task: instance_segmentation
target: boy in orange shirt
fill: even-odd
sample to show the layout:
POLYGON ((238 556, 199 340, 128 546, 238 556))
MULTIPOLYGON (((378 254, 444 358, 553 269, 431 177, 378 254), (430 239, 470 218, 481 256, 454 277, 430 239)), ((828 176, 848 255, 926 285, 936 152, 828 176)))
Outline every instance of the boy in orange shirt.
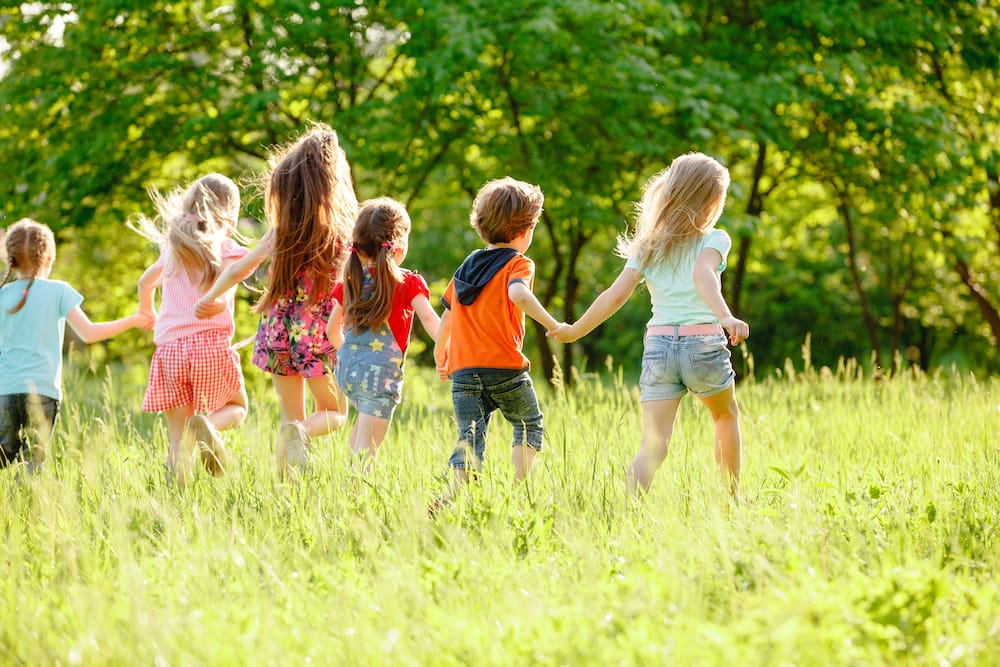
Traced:
POLYGON ((539 187, 507 177, 484 184, 474 201, 469 221, 488 247, 472 252, 457 270, 441 299, 444 309, 434 355, 440 379, 452 379, 452 395, 460 440, 448 462, 454 473, 453 492, 469 479, 469 470, 478 471, 482 464, 487 429, 493 412, 498 409, 513 428, 512 458, 516 481, 524 480, 543 441, 542 415, 528 371, 529 362, 522 352, 526 313, 549 330, 558 324, 533 294, 534 263, 523 255, 531 243, 544 199, 539 187))

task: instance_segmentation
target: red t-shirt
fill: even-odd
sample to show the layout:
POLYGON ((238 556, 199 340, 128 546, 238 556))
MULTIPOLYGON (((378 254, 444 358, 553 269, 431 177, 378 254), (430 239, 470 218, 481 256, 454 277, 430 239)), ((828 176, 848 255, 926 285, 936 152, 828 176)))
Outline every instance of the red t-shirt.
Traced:
MULTIPOLYGON (((388 319, 388 324, 402 352, 406 351, 411 333, 414 315, 412 301, 417 295, 422 295, 429 299, 429 289, 425 280, 417 272, 404 270, 403 282, 397 286, 393 293, 392 306, 388 319)), ((332 298, 343 308, 344 287, 342 282, 337 284, 333 287, 332 298)))

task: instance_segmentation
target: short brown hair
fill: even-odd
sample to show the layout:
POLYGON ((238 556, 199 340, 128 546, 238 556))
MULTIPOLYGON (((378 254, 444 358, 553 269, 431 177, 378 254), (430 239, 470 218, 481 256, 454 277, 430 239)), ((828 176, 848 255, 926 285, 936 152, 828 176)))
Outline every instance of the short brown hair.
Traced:
POLYGON ((469 221, 482 239, 488 243, 507 243, 535 225, 542 211, 544 197, 541 189, 537 186, 508 177, 487 182, 480 190, 473 203, 469 221))

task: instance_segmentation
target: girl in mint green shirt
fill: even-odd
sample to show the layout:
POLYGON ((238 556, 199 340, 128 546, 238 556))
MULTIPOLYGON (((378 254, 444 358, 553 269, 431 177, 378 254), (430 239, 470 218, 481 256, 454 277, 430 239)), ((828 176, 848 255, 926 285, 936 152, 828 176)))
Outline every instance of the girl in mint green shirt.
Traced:
POLYGON ((0 285, 0 468, 15 462, 26 462, 32 470, 44 461, 46 442, 54 424, 62 397, 61 378, 64 332, 67 321, 81 339, 88 343, 106 339, 134 326, 152 328, 152 319, 139 314, 108 322, 92 323, 80 307, 83 297, 67 283, 48 279, 55 257, 54 235, 46 225, 23 218, 7 229, 4 237, 7 271, 0 285))
POLYGON ((634 236, 619 236, 617 254, 628 259, 622 272, 573 325, 559 325, 547 333, 561 342, 570 343, 587 334, 621 308, 640 282, 646 280, 652 303, 652 316, 647 325, 640 383, 644 425, 640 447, 628 470, 627 484, 631 493, 645 494, 665 458, 681 399, 689 391, 708 407, 715 423, 714 454, 728 491, 737 499, 741 461, 741 436, 734 378, 727 342, 735 346, 749 336, 749 325, 732 314, 721 292, 721 277, 732 242, 726 231, 714 229, 724 207, 730 177, 727 169, 714 159, 698 152, 680 156, 648 183, 640 207, 634 236))

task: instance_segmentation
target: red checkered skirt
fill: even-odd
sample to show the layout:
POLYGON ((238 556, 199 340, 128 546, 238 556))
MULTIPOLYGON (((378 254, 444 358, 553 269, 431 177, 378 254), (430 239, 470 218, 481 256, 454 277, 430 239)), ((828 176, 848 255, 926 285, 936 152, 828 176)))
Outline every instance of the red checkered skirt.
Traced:
POLYGON ((190 405, 198 412, 214 412, 226 404, 245 387, 238 353, 231 348, 229 335, 225 332, 207 331, 183 337, 157 346, 151 362, 150 376, 142 407, 144 412, 160 412, 190 405))

